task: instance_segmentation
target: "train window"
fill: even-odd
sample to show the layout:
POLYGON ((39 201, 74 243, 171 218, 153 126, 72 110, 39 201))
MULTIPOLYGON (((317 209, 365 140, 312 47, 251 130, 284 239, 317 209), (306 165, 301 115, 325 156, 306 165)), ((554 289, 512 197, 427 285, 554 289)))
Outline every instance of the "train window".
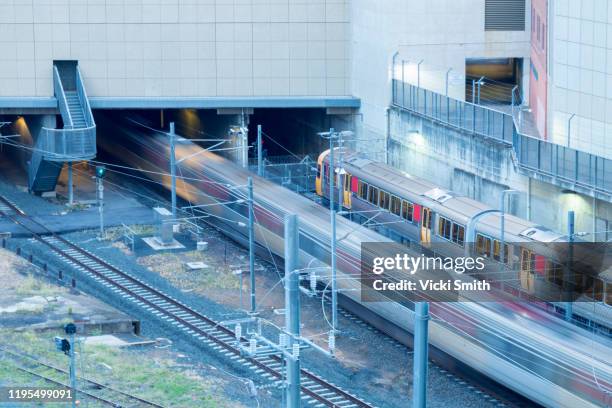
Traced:
POLYGON ((359 181, 358 184, 358 191, 359 197, 360 197, 365 200, 366 199, 367 199, 368 184, 365 183, 361 181, 359 181))
MULTIPOLYGON (((495 260, 500 261, 500 250, 501 242, 498 240, 493 240, 493 256, 495 260)), ((504 243, 504 260, 508 263, 510 262, 509 255, 509 245, 504 243)), ((535 261, 532 264, 532 270, 534 265, 535 261)))
POLYGON ((452 222, 444 217, 440 217, 439 222, 438 235, 448 240, 451 240, 451 230, 452 222))
POLYGON ((528 271, 531 269, 530 266, 530 253, 531 252, 526 249, 522 248, 521 251, 521 270, 524 271, 528 271))
POLYGON ((401 216, 405 219, 412 222, 413 220, 414 212, 414 208, 413 204, 409 202, 404 200, 403 202, 402 200, 402 207, 401 216))
POLYGON ((486 257, 490 257, 491 255, 491 239, 481 234, 477 234, 477 242, 476 249, 478 254, 486 257))
POLYGON ((382 190, 380 190, 379 195, 380 199, 379 200, 379 207, 380 207, 387 210, 389 209, 390 200, 389 193, 386 192, 382 190))
POLYGON ((378 195, 379 191, 377 188, 370 185, 368 189, 368 201, 371 203, 375 205, 378 205, 378 195))
POLYGON ((427 208, 423 208, 422 213, 422 228, 431 229, 431 216, 432 218, 431 210, 427 208))
POLYGON ((592 278, 586 275, 572 271, 573 276, 574 280, 574 285, 575 291, 582 292, 583 292, 593 287, 593 283, 594 283, 592 278))
POLYGON ((593 294, 592 298, 597 301, 603 301, 604 295, 603 291, 604 289, 604 284, 602 280, 600 279, 595 279, 593 283, 593 294))
POLYGON ((463 246, 464 240, 464 227, 460 225, 456 224, 453 223, 452 230, 452 241, 462 246, 463 246))
POLYGON ((605 303, 610 306, 612 306, 612 283, 608 283, 608 281, 605 285, 605 303))
POLYGON ((320 179, 321 177, 321 166, 319 163, 317 166, 317 175, 316 177, 320 179))
POLYGON ((394 196, 392 196, 391 199, 391 207, 390 209, 392 213, 399 216, 400 215, 401 205, 401 201, 398 197, 394 196))
POLYGON ((551 261, 550 270, 548 274, 548 280, 558 286, 562 286, 563 280, 563 267, 559 264, 552 262, 551 261))

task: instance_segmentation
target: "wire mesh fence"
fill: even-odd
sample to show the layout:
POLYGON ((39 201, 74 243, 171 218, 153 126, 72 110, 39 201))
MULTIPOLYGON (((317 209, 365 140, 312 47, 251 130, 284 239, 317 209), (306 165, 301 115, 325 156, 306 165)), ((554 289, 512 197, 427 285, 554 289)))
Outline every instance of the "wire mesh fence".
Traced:
POLYGON ((573 185, 600 192, 608 195, 612 194, 612 161, 603 157, 556 144, 528 135, 520 133, 513 114, 452 98, 393 78, 392 85, 392 97, 394 105, 449 126, 487 138, 497 140, 512 147, 519 166, 525 169, 562 180, 573 185))

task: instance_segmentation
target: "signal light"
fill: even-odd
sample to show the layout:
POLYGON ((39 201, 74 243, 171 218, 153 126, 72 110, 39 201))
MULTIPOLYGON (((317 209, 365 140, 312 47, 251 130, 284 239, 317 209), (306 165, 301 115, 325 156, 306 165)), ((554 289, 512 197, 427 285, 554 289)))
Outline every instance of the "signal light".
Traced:
POLYGON ((61 351, 65 353, 67 355, 69 354, 71 346, 69 341, 67 339, 63 338, 61 341, 61 351))
POLYGON ((70 343, 68 339, 59 337, 55 337, 54 340, 56 347, 57 350, 62 352, 68 355, 71 347, 70 343))
POLYGON ((104 177, 106 170, 105 166, 96 166, 96 177, 100 178, 100 179, 104 177))

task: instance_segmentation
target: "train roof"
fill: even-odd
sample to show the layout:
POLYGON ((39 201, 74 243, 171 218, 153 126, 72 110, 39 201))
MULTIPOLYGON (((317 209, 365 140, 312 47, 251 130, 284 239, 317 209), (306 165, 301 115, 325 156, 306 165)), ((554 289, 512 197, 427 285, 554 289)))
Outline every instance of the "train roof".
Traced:
MULTIPOLYGON (((434 208, 439 212, 467 225, 472 218, 486 211, 495 210, 483 203, 441 188, 430 182, 385 164, 371 160, 358 153, 350 152, 344 156, 343 161, 347 167, 352 167, 380 180, 376 186, 397 195, 409 199, 410 195, 422 197, 421 202, 434 208)), ((506 214, 504 222, 508 240, 521 241, 555 242, 563 240, 565 236, 547 228, 510 214, 506 214)), ((501 220, 500 212, 491 212, 483 214, 477 223, 477 230, 483 233, 494 236, 498 233, 501 220)))

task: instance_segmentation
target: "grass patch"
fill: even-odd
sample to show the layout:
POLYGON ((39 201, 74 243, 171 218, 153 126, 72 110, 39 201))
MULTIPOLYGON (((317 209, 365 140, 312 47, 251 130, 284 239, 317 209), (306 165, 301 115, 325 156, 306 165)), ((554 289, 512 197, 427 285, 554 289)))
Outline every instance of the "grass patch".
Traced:
MULTIPOLYGON (((78 376, 84 372, 87 378, 168 407, 228 408, 241 407, 238 403, 228 401, 212 392, 213 388, 223 388, 227 385, 221 379, 204 377, 189 369, 177 367, 177 363, 169 352, 155 349, 143 349, 135 350, 121 349, 98 345, 82 346, 84 358, 78 357, 78 376)), ((39 333, 29 331, 18 333, 0 329, 0 334, 4 347, 10 346, 13 350, 27 354, 47 363, 66 369, 68 365, 68 358, 62 353, 55 350, 53 339, 55 335, 64 336, 62 331, 39 333)), ((32 376, 18 370, 10 360, 0 359, 0 384, 20 386, 25 385, 47 385, 32 376)))
MULTIPOLYGON (((141 225, 138 224, 134 225, 128 225, 128 226, 136 236, 145 235, 151 235, 155 233, 156 227, 152 225, 141 225)), ((126 230, 122 227, 112 227, 105 230, 105 236, 107 240, 113 241, 118 239, 122 239, 126 230)))
POLYGON ((34 295, 45 296, 53 296, 58 294, 62 292, 62 289, 58 287, 45 282, 41 279, 37 279, 32 275, 28 275, 20 281, 14 290, 16 295, 25 296, 30 296, 34 295))
POLYGON ((138 263, 157 273, 166 279, 174 286, 184 290, 192 290, 198 293, 203 293, 202 290, 207 289, 239 289, 239 277, 232 274, 232 270, 229 266, 219 262, 202 251, 189 251, 180 253, 168 253, 156 254, 139 258, 138 263), (188 270, 183 266, 187 262, 197 262, 202 261, 210 267, 204 270, 192 271, 188 270))

